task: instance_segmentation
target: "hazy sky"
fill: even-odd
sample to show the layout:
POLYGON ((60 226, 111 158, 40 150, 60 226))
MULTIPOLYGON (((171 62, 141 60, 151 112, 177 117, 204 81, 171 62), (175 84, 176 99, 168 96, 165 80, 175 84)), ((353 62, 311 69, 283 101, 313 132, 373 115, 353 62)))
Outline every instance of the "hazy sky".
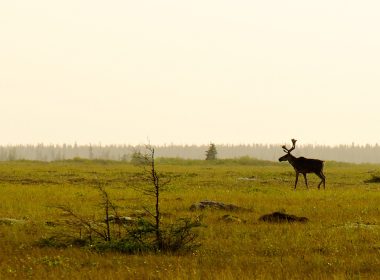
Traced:
POLYGON ((172 0, 108 0, 14 0, 0 2, 0 144, 72 143, 143 144, 149 139, 152 144, 207 144, 211 142, 229 144, 252 143, 288 143, 292 137, 299 139, 299 144, 380 143, 380 1, 321 0, 317 1, 301 0, 274 1, 250 0, 194 0, 190 1, 172 0))

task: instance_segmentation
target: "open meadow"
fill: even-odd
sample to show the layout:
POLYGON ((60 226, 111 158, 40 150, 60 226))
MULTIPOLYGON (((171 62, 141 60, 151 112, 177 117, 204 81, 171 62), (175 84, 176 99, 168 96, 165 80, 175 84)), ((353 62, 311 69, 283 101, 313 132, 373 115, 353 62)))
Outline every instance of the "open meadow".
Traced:
POLYGON ((14 161, 0 163, 0 279, 265 279, 380 279, 380 182, 368 181, 380 173, 380 165, 327 162, 325 166, 326 190, 318 190, 319 177, 309 174, 309 191, 305 186, 302 175, 299 179, 297 190, 293 191, 295 177, 293 168, 287 163, 266 162, 243 158, 235 160, 202 161, 174 159, 157 159, 156 168, 162 178, 170 178, 170 182, 161 193, 160 203, 163 220, 168 221, 183 217, 201 217, 202 226, 195 228, 200 246, 189 252, 167 253, 150 252, 131 254, 109 251, 100 252, 87 247, 70 246, 66 247, 42 246, 40 240, 49 236, 58 229, 54 224, 62 218, 62 212, 56 206, 67 205, 78 214, 102 218, 101 197, 97 188, 100 182, 122 214, 128 216, 155 206, 151 198, 139 190, 145 182, 139 178, 147 171, 141 166, 120 162, 81 159, 51 162, 14 161), (276 211, 309 218, 308 223, 268 223, 259 221, 260 216, 276 211), (211 209, 190 211, 191 205, 204 200, 209 200, 236 205, 244 209, 234 211, 211 209), (222 219, 226 215, 234 219, 222 219))

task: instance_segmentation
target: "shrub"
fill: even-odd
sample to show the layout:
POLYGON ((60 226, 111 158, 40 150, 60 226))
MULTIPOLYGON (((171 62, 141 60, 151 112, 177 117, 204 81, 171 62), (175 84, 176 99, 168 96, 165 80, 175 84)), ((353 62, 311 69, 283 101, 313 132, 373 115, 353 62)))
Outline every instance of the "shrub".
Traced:
POLYGON ((162 179, 155 168, 154 149, 149 148, 150 154, 146 155, 138 154, 135 158, 143 159, 138 164, 148 164, 149 168, 144 170, 150 175, 142 178, 150 182, 147 187, 136 189, 150 196, 154 199, 154 210, 144 209, 149 216, 145 218, 140 218, 135 222, 131 224, 116 223, 123 220, 117 211, 118 207, 111 200, 104 186, 99 183, 98 188, 101 197, 101 201, 100 205, 103 213, 103 219, 98 219, 94 216, 90 217, 83 216, 75 212, 68 206, 54 206, 62 212, 63 221, 57 223, 55 235, 45 238, 41 238, 39 242, 39 246, 58 247, 62 247, 77 246, 81 247, 86 246, 98 251, 117 251, 125 253, 135 253, 147 251, 162 252, 168 252, 189 251, 201 245, 196 242, 198 236, 193 230, 201 225, 199 218, 179 218, 173 223, 166 224, 162 222, 160 210, 161 203, 160 199, 160 195, 166 184, 171 181, 162 179))

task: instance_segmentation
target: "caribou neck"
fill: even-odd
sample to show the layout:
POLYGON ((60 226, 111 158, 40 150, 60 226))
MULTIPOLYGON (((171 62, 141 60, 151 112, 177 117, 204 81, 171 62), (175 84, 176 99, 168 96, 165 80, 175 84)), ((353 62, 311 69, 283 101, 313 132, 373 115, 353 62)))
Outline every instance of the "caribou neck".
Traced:
POLYGON ((297 159, 298 158, 289 153, 288 163, 289 162, 294 168, 297 159))

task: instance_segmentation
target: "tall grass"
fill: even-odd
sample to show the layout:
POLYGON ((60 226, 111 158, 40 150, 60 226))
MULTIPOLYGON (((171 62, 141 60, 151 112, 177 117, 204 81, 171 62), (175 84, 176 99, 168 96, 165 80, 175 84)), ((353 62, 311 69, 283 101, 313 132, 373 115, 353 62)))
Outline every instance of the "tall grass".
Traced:
POLYGON ((189 254, 147 254, 131 255, 116 253, 99 253, 74 247, 64 249, 40 247, 35 244, 42 237, 47 236, 55 229, 45 222, 58 220, 60 213, 51 205, 68 204, 83 215, 101 215, 99 208, 93 206, 101 200, 95 186, 100 180, 105 184, 112 200, 120 204, 120 211, 128 215, 150 204, 149 198, 141 196, 134 187, 140 183, 141 167, 118 162, 78 160, 47 163, 25 161, 0 163, 0 218, 15 218, 26 222, 13 225, 0 224, 0 279, 232 279, 352 279, 361 278, 376 279, 380 273, 380 183, 365 183, 380 169, 380 165, 353 165, 327 162, 325 169, 327 181, 326 191, 315 189, 319 180, 316 176, 309 175, 309 191, 300 179, 297 191, 293 191, 294 173, 290 165, 255 161, 248 159, 217 161, 213 163, 202 161, 189 161, 178 159, 157 159, 157 169, 164 176, 172 178, 166 191, 162 193, 162 217, 169 221, 177 216, 190 216, 202 214, 205 226, 200 229, 201 248, 189 254), (268 224, 257 221, 260 216, 278 210, 309 218, 310 222, 305 224, 268 224), (249 210, 232 212, 221 210, 206 210, 194 213, 189 210, 191 204, 207 199, 235 204, 249 210), (237 215, 243 222, 225 223, 221 218, 225 214, 237 215))

